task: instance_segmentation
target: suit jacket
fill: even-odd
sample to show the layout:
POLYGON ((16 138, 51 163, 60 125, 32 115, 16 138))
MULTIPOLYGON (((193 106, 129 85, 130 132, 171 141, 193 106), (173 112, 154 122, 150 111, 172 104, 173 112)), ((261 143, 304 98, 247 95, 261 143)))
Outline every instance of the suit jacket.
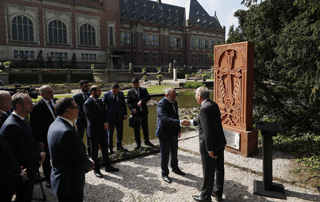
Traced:
MULTIPOLYGON (((83 109, 83 106, 86 100, 83 98, 83 94, 79 91, 79 92, 75 94, 72 96, 75 101, 80 108, 79 110, 78 117, 76 120, 76 122, 80 122, 79 121, 85 122, 86 120, 86 116, 83 109)), ((88 93, 87 94, 88 99, 90 95, 89 93, 88 93)))
POLYGON ((168 139, 172 137, 173 135, 177 135, 180 130, 180 122, 178 112, 178 106, 177 101, 173 104, 168 101, 166 97, 159 101, 159 102, 157 106, 157 117, 156 136, 161 139, 168 139))
POLYGON ((123 120, 124 116, 127 115, 127 110, 123 92, 119 91, 117 94, 118 99, 118 103, 115 102, 114 97, 114 96, 111 90, 105 93, 104 94, 102 100, 104 106, 107 110, 106 115, 106 122, 111 123, 115 123, 116 121, 116 117, 118 117, 118 119, 123 120))
POLYGON ((85 182, 85 174, 93 165, 86 155, 83 148, 83 144, 78 134, 74 128, 65 120, 58 116, 55 121, 50 125, 48 132, 48 144, 52 162, 51 183, 52 190, 55 195, 68 195, 77 194, 80 192, 82 193, 85 182))
POLYGON ((199 137, 200 149, 200 153, 204 153, 209 151, 213 151, 216 154, 222 152, 224 149, 226 144, 226 140, 224 134, 221 122, 221 118, 220 111, 218 105, 214 102, 208 99, 204 102, 202 108, 201 106, 199 114, 197 120, 194 120, 194 125, 198 125, 199 127, 199 137))
POLYGON ((15 152, 16 157, 20 166, 22 166, 30 171, 32 169, 37 169, 38 165, 38 161, 41 160, 40 151, 38 146, 31 131, 28 127, 17 115, 11 114, 4 123, 1 128, 0 133, 2 136, 12 148, 15 152))
MULTIPOLYGON (((30 115, 30 122, 32 127, 32 131, 35 137, 38 142, 44 142, 46 146, 47 144, 47 134, 49 127, 54 120, 54 119, 47 105, 43 99, 40 99, 34 106, 32 111, 30 115)), ((54 103, 57 99, 53 99, 54 103)))
POLYGON ((1 127, 5 121, 9 116, 11 114, 11 110, 10 109, 7 113, 1 114, 0 115, 0 129, 1 127))
POLYGON ((14 151, 8 143, 4 140, 2 136, 0 136, 0 196, 2 195, 1 193, 7 193, 12 195, 14 194, 16 189, 23 184, 23 180, 21 175, 20 177, 20 166, 15 156, 15 152, 14 151))
POLYGON ((143 88, 139 87, 140 100, 138 97, 134 88, 133 88, 128 91, 127 98, 127 103, 128 107, 131 111, 134 109, 135 109, 139 112, 145 113, 143 114, 148 114, 148 110, 147 105, 146 103, 150 100, 150 96, 146 88, 143 88), (141 112, 140 108, 140 107, 137 106, 137 103, 141 100, 142 102, 142 106, 141 104, 142 110, 141 112))
POLYGON ((90 137, 98 137, 102 135, 106 135, 106 132, 103 127, 106 119, 106 111, 100 98, 97 101, 97 103, 90 97, 83 105, 85 116, 87 116, 87 136, 90 137))

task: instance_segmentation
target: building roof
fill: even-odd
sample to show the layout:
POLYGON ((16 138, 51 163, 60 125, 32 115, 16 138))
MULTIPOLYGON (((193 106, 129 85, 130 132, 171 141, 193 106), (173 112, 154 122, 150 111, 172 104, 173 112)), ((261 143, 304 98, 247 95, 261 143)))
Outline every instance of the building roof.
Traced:
POLYGON ((200 4, 197 0, 188 0, 188 1, 185 7, 181 7, 173 5, 161 3, 161 0, 156 1, 144 0, 120 0, 120 15, 121 19, 125 19, 137 21, 146 22, 158 23, 163 25, 184 26, 197 26, 205 28, 211 28, 215 30, 223 30, 216 15, 212 17, 206 11, 200 4))

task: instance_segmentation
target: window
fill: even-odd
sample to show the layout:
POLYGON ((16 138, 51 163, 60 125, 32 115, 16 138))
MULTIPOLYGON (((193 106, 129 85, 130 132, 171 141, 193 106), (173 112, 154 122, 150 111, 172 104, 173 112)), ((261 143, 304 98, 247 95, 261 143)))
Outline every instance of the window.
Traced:
POLYGON ((205 49, 208 49, 209 47, 209 41, 207 40, 205 40, 205 49))
POLYGON ((201 49, 203 48, 203 40, 202 39, 198 39, 198 48, 201 49))
POLYGON ((158 53, 153 53, 153 61, 154 63, 158 62, 158 53))
POLYGON ((110 27, 109 30, 109 43, 110 45, 114 45, 113 40, 113 27, 110 27))
POLYGON ((130 33, 124 32, 122 34, 122 41, 124 45, 130 45, 130 33))
POLYGON ((174 38, 173 37, 169 37, 169 48, 173 48, 174 46, 174 38))
POLYGON ((203 61, 203 55, 201 53, 199 56, 199 63, 202 63, 203 61))
POLYGON ((149 36, 147 35, 143 35, 143 44, 144 46, 148 46, 149 44, 149 36))
POLYGON ((149 57, 149 53, 148 52, 144 52, 144 62, 146 62, 147 64, 149 57))
POLYGON ((50 22, 48 26, 49 42, 49 43, 66 44, 67 44, 67 30, 65 25, 62 21, 58 20, 54 20, 50 22))
POLYGON ((89 24, 83 24, 80 28, 80 45, 89 46, 95 46, 96 44, 96 34, 95 30, 93 26, 89 24))
POLYGON ((182 55, 181 54, 177 54, 177 63, 180 64, 181 62, 181 57, 182 55))
POLYGON ((192 49, 196 48, 196 40, 197 39, 193 38, 191 40, 191 48, 194 48, 192 49))
POLYGON ((169 57, 170 55, 170 62, 173 63, 174 59, 174 54, 170 54, 169 57))
POLYGON ((19 41, 32 42, 34 41, 34 37, 33 24, 31 20, 28 17, 24 16, 17 16, 12 19, 11 26, 12 35, 11 37, 12 41, 19 41))
POLYGON ((176 47, 178 48, 182 48, 182 39, 181 38, 177 38, 176 41, 176 47))
POLYGON ((130 51, 125 51, 125 55, 124 58, 125 62, 130 62, 130 51))
POLYGON ((195 63, 196 61, 196 54, 192 54, 192 62, 195 63))
POLYGON ((154 46, 158 46, 158 36, 154 35, 152 35, 152 43, 151 41, 152 44, 150 45, 154 46))
POLYGON ((215 43, 212 39, 211 42, 211 48, 209 48, 213 50, 214 48, 214 44, 215 46, 214 42, 215 43))

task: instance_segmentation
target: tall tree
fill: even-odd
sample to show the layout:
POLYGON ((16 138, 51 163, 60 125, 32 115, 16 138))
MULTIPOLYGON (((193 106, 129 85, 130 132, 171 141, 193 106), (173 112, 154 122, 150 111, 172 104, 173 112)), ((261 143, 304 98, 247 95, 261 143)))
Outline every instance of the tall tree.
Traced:
POLYGON ((254 97, 255 111, 259 118, 267 117, 283 125, 288 134, 300 135, 309 132, 320 134, 320 48, 320 8, 318 0, 265 0, 259 4, 251 5, 247 11, 241 10, 237 11, 235 15, 239 20, 239 27, 230 29, 229 36, 227 43, 246 41, 253 41, 255 44, 255 64, 254 97))

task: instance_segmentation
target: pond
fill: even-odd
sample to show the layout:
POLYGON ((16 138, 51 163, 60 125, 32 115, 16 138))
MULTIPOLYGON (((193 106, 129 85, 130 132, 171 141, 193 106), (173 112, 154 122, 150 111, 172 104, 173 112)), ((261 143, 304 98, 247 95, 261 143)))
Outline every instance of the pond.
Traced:
MULTIPOLYGON (((186 109, 199 107, 199 105, 196 101, 194 97, 194 93, 188 92, 178 93, 177 98, 180 118, 181 120, 183 117, 183 111, 186 109)), ((156 126, 157 118, 157 105, 150 105, 148 106, 149 114, 148 118, 149 128, 149 138, 152 139, 158 139, 155 135, 156 126)), ((122 145, 127 145, 135 142, 134 135, 134 129, 129 127, 128 118, 124 123, 124 129, 123 140, 122 145)), ((158 96, 154 97, 151 97, 151 100, 161 101, 160 100, 165 96, 158 96)), ((141 136, 142 144, 144 144, 143 139, 143 135, 142 128, 140 132, 141 136)), ((128 117, 129 117, 131 113, 129 109, 127 109, 128 111, 128 117)), ((114 141, 116 140, 115 136, 116 136, 114 131, 114 141)), ((114 142, 114 145, 116 145, 116 142, 114 142)))

